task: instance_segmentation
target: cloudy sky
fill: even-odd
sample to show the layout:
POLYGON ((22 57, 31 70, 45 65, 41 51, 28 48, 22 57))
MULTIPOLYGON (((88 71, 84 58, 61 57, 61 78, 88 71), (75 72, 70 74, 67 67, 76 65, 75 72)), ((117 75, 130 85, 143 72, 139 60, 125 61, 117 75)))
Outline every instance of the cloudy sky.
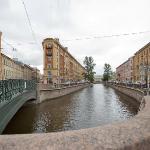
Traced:
POLYGON ((105 62, 111 64, 113 71, 119 65, 125 61, 138 50, 150 41, 150 32, 138 34, 131 34, 132 33, 136 33, 150 31, 150 0, 24 0, 36 38, 38 44, 35 44, 23 5, 22 0, 0 0, 0 29, 3 33, 3 40, 13 45, 13 47, 17 48, 17 51, 12 51, 12 48, 3 42, 3 52, 11 57, 17 57, 23 62, 37 67, 42 70, 43 53, 41 44, 43 39, 49 37, 58 37, 63 45, 69 48, 70 53, 81 63, 83 62, 85 56, 91 56, 95 59, 96 67, 95 69, 98 75, 103 73, 103 66, 105 62), (99 38, 93 38, 96 37, 101 37, 111 35, 125 34, 130 33, 130 35, 99 38))

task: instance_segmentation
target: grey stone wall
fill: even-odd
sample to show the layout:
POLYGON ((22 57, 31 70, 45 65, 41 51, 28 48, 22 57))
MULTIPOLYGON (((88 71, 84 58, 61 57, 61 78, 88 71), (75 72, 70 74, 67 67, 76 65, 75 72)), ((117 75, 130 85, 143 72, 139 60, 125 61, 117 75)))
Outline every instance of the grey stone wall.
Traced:
POLYGON ((133 98, 139 102, 141 102, 144 95, 144 92, 137 89, 127 87, 123 86, 117 85, 108 84, 108 86, 109 86, 127 95, 133 98))
POLYGON ((48 100, 60 97, 65 95, 70 94, 74 92, 89 86, 89 84, 78 84, 80 85, 66 86, 68 87, 56 88, 57 89, 49 88, 45 87, 45 88, 40 88, 45 86, 40 86, 42 85, 38 86, 37 90, 38 88, 37 95, 37 99, 36 103, 40 103, 46 100, 48 100))

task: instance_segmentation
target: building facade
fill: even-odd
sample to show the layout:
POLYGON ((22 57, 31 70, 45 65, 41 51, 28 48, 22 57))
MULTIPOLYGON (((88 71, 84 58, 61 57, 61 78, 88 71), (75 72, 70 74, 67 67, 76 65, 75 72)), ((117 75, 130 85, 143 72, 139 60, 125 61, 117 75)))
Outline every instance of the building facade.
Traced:
POLYGON ((129 59, 122 64, 116 68, 116 76, 118 77, 116 77, 119 82, 123 82, 127 83, 128 81, 128 83, 133 81, 133 57, 130 57, 129 59))
POLYGON ((2 79, 0 80, 15 79, 22 79, 23 75, 23 70, 22 72, 23 68, 23 65, 15 62, 15 61, 2 53, 1 52, 2 60, 2 79))
POLYGON ((43 70, 44 74, 43 79, 44 77, 44 83, 54 83, 58 84, 63 83, 69 81, 79 81, 84 79, 83 75, 85 72, 86 71, 84 67, 68 52, 68 48, 66 47, 64 47, 60 44, 59 39, 47 38, 42 42, 44 53, 44 66, 43 70))
POLYGON ((12 59, 2 53, 1 54, 1 76, 0 80, 15 79, 19 79, 30 80, 34 79, 38 81, 39 80, 40 72, 36 67, 36 69, 28 65, 22 63, 18 61, 12 59))
POLYGON ((134 82, 136 82, 143 83, 143 84, 147 83, 147 77, 150 76, 150 71, 148 71, 148 68, 150 68, 150 43, 149 43, 146 45, 138 51, 135 54, 133 58, 133 78, 134 82))
POLYGON ((130 58, 125 62, 118 67, 116 68, 117 80, 121 82, 130 82, 135 83, 148 84, 146 83, 150 82, 150 50, 150 43, 149 43, 135 53, 133 57, 130 58))

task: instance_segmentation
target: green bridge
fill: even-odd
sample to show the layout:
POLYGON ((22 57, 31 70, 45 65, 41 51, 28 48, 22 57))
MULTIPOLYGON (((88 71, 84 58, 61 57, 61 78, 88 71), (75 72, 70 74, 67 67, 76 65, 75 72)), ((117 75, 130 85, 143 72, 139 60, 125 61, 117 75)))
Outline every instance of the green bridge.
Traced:
POLYGON ((24 105, 24 103, 30 100, 35 100, 36 98, 36 82, 33 80, 23 80, 15 79, 13 80, 1 80, 0 83, 0 133, 2 133, 5 128, 6 127, 8 123, 19 109, 24 105))

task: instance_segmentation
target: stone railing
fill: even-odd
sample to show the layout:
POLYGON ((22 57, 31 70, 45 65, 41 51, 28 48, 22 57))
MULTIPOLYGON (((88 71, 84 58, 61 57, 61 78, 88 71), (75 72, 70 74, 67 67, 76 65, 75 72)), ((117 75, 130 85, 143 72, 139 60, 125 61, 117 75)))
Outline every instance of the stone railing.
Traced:
POLYGON ((29 134, 15 135, 4 135, 0 136, 0 149, 14 150, 19 149, 34 149, 38 150, 43 149, 50 149, 54 150, 63 149, 61 150, 68 149, 68 150, 91 149, 89 150, 96 149, 104 150, 106 149, 137 150, 149 150, 150 146, 150 96, 145 96, 147 97, 143 97, 143 101, 145 105, 145 106, 136 116, 131 119, 124 121, 97 127, 72 131, 61 132, 53 133, 29 134))
POLYGON ((36 103, 40 103, 46 100, 48 100, 60 97, 65 95, 70 94, 81 89, 86 87, 89 86, 89 83, 82 83, 84 84, 79 83, 81 84, 67 85, 62 85, 64 86, 60 85, 62 86, 58 85, 60 86, 57 85, 57 87, 51 86, 53 85, 49 85, 39 84, 37 87, 37 99, 36 103))
POLYGON ((68 83, 54 84, 46 84, 40 83, 39 82, 38 87, 40 90, 47 89, 56 89, 69 87, 83 85, 89 83, 87 82, 82 82, 84 83, 79 82, 75 82, 73 83, 68 83))
POLYGON ((150 92, 148 88, 147 89, 147 84, 142 84, 138 83, 140 84, 126 83, 120 83, 112 82, 108 82, 109 86, 111 83, 111 85, 123 87, 129 88, 137 90, 143 91, 146 96, 149 92, 149 96, 150 94, 150 92))

